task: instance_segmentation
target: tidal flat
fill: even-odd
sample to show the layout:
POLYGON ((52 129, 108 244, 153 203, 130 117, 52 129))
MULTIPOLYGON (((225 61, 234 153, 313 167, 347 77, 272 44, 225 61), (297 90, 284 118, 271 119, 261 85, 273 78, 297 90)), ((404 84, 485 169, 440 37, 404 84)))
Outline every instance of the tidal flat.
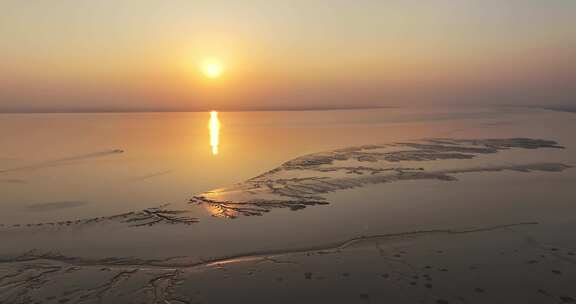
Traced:
POLYGON ((576 169, 575 139, 576 121, 572 113, 531 108, 487 107, 454 109, 438 108, 318 111, 218 113, 221 124, 215 142, 207 113, 86 114, 4 114, 0 116, 0 209, 0 303, 437 303, 576 303, 573 283, 576 279, 576 240, 572 232, 576 227, 576 169), (12 132, 17 129, 28 129, 28 138, 16 137, 12 132))

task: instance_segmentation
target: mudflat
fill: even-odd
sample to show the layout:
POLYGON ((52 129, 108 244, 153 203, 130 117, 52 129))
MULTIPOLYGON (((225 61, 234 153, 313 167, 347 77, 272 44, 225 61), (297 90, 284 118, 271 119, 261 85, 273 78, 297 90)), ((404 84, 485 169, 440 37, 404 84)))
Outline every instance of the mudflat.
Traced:
POLYGON ((214 134, 209 134, 207 113, 100 114, 75 114, 71 115, 41 114, 2 115, 0 133, 5 149, 0 152, 0 239, 0 303, 437 303, 576 303, 572 284, 576 278, 575 216, 576 142, 572 135, 576 127, 573 113, 541 109, 496 107, 457 109, 392 109, 297 112, 220 113, 221 126, 215 151, 214 134), (12 136, 8 130, 29 127, 29 138, 12 136), (40 142, 45 149, 34 149, 40 142))

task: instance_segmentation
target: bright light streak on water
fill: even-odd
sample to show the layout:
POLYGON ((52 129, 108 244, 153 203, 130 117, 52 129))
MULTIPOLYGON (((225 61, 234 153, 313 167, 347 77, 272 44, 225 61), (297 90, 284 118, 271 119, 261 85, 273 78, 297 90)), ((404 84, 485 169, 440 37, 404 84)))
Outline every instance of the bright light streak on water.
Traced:
POLYGON ((213 155, 217 155, 219 151, 219 143, 220 123, 217 111, 211 111, 210 114, 209 128, 210 136, 210 142, 211 150, 213 155))

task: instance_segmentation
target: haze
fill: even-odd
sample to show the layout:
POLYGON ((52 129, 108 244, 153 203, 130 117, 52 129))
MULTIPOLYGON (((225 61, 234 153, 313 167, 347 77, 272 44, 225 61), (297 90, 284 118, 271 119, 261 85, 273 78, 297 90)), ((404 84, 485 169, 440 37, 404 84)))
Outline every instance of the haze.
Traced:
POLYGON ((183 111, 200 110, 291 109, 452 104, 477 105, 499 104, 514 105, 557 105, 574 103, 576 89, 576 2, 568 0, 537 1, 533 0, 341 1, 191 1, 105 0, 19 1, 5 0, 0 3, 0 112, 111 111, 183 111), (218 58, 225 67, 225 73, 216 79, 207 79, 198 68, 198 63, 207 58, 218 58))

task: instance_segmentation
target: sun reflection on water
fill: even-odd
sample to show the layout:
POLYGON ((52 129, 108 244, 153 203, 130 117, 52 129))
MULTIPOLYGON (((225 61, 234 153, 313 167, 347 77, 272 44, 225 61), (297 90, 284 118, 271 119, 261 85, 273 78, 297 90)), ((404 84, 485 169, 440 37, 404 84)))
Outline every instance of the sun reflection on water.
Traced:
POLYGON ((220 124, 221 126, 218 116, 218 112, 216 111, 211 111, 210 113, 209 128, 210 138, 210 142, 211 150, 213 155, 217 155, 219 152, 219 142, 220 124))

